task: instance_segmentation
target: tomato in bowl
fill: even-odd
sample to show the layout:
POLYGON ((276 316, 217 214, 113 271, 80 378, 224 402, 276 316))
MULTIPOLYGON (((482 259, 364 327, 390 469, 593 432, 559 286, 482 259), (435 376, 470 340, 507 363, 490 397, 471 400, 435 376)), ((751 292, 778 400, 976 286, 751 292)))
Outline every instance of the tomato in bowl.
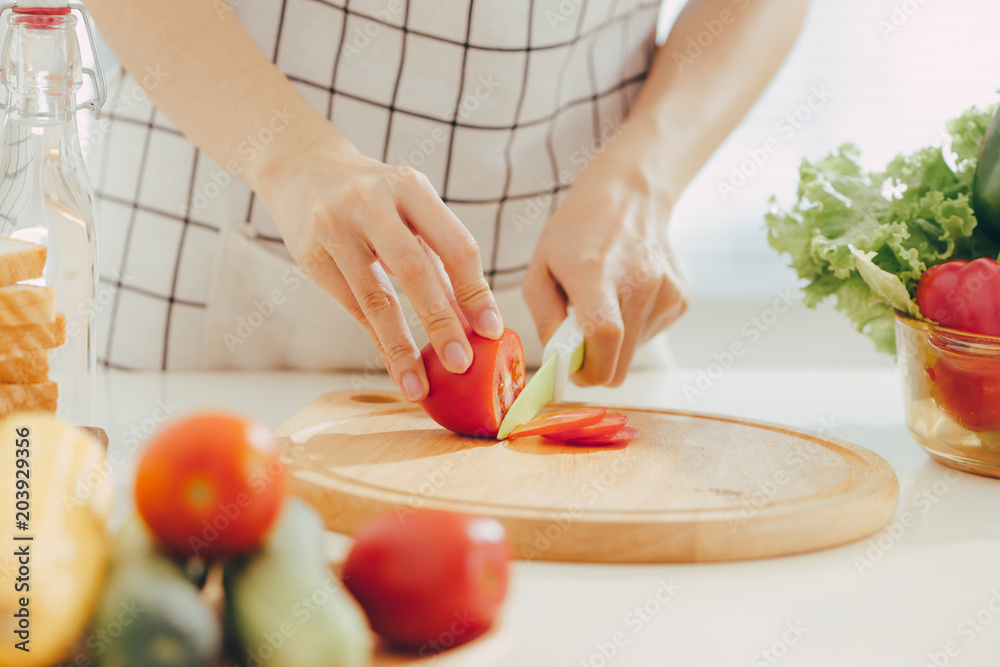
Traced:
POLYGON ((939 462, 967 472, 1000 477, 1000 337, 960 331, 896 313, 896 333, 899 362, 903 371, 908 427, 919 444, 939 462))

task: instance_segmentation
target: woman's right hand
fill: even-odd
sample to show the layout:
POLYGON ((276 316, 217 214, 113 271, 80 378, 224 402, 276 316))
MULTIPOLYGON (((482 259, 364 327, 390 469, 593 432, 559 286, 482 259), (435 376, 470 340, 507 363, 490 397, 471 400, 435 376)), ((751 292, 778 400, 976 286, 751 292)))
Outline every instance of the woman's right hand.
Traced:
POLYGON ((424 399, 429 389, 421 357, 388 274, 394 275, 410 301, 437 354, 450 372, 463 373, 472 362, 472 350, 463 327, 468 324, 476 333, 495 340, 503 334, 502 319, 483 272, 479 250, 473 236, 442 201, 424 175, 408 167, 393 167, 361 155, 330 125, 328 139, 279 137, 283 147, 271 147, 268 163, 257 172, 255 188, 277 224, 288 248, 306 275, 332 295, 367 329, 394 381, 410 402, 424 399))

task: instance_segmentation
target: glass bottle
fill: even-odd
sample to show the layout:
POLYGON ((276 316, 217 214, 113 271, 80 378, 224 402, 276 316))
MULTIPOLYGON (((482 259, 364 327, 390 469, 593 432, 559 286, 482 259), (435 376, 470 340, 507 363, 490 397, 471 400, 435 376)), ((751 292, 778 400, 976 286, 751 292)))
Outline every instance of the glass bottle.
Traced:
MULTIPOLYGON (((76 32, 77 20, 68 3, 46 2, 43 9, 23 0, 15 5, 3 5, 0 15, 6 14, 7 33, 0 56, 0 78, 6 93, 5 115, 0 132, 0 235, 47 246, 47 259, 43 278, 28 283, 56 288, 57 311, 66 317, 66 344, 50 351, 50 379, 59 384, 58 416, 72 424, 93 426, 96 369, 95 308, 97 288, 97 251, 92 187, 84 164, 76 119, 77 110, 86 106, 98 113, 107 93, 98 61, 95 70, 84 68, 76 32), (85 73, 93 78, 98 97, 80 105, 76 100, 85 73)), ((72 5, 83 16, 93 44, 93 27, 82 5, 72 5)))

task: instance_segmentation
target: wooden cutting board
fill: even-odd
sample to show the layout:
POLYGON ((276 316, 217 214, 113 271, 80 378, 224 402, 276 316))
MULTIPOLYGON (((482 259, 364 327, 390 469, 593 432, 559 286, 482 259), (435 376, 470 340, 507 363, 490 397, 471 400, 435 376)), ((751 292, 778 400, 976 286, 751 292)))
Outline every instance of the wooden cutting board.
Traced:
MULTIPOLYGON (((875 453, 845 441, 783 427, 727 417, 663 410, 618 408, 641 433, 627 446, 598 448, 561 445, 536 437, 504 442, 460 437, 437 426, 419 409, 392 392, 334 392, 315 400, 275 432, 284 445, 294 491, 319 508, 329 529, 351 535, 374 516, 395 511, 401 518, 421 507, 493 516, 505 525, 518 558, 532 560, 638 563, 724 561, 787 555, 840 545, 871 535, 888 522, 898 505, 898 482, 890 466, 875 453)), ((579 404, 556 404, 545 411, 565 409, 579 404)))

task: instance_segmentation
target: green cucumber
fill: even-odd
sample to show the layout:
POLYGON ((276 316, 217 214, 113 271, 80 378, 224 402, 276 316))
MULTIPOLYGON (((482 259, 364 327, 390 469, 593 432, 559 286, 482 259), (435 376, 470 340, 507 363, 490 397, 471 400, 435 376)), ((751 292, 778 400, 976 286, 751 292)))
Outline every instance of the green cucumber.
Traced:
MULTIPOLYGON (((143 520, 136 513, 121 528, 118 533, 114 544, 113 555, 114 562, 124 562, 158 555, 167 557, 158 545, 156 540, 143 520)), ((178 566, 184 573, 185 577, 199 589, 203 588, 207 579, 209 566, 207 562, 199 558, 187 558, 182 560, 177 560, 178 566)))
POLYGON ((197 587, 188 580, 182 566, 163 554, 152 552, 120 561, 113 569, 97 611, 87 643, 98 667, 203 667, 211 665, 221 652, 222 631, 215 613, 200 595, 197 587))
POLYGON ((362 667, 371 663, 372 635, 363 612, 325 563, 322 547, 323 527, 319 515, 303 501, 293 498, 288 500, 276 526, 260 553, 227 563, 224 579, 230 632, 242 661, 250 667, 362 667))
POLYGON ((972 190, 972 206, 980 227, 991 240, 1000 243, 1000 107, 998 107, 986 130, 975 171, 972 190))

